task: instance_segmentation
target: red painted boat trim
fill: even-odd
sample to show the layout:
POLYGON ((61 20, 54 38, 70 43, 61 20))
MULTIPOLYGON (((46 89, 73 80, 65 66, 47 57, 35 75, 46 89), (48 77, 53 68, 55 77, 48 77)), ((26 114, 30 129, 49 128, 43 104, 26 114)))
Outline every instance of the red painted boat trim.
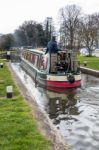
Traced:
POLYGON ((75 83, 66 82, 62 81, 64 82, 56 81, 47 81, 47 86, 51 87, 60 88, 67 88, 80 87, 81 85, 81 81, 80 80, 78 81, 73 82, 75 83))

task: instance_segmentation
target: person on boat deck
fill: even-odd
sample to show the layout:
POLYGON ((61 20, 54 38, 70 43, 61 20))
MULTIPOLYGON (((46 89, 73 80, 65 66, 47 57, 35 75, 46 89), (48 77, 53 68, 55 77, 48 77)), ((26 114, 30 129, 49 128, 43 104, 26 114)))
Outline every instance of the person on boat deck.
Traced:
POLYGON ((50 54, 53 53, 57 53, 58 52, 57 43, 55 39, 55 37, 54 35, 50 41, 49 41, 47 45, 47 49, 45 53, 45 54, 50 53, 50 54))
POLYGON ((49 42, 48 41, 47 47, 44 58, 44 67, 47 71, 47 68, 49 71, 49 62, 48 55, 50 54, 54 54, 58 52, 57 43, 55 39, 55 36, 53 36, 49 42))

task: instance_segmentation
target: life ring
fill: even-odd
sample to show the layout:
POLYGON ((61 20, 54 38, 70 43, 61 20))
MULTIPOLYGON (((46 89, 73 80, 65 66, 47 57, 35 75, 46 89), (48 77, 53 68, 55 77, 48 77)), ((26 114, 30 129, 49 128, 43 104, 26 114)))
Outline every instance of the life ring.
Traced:
POLYGON ((67 77, 69 82, 72 83, 76 82, 75 81, 75 79, 73 75, 68 75, 68 77, 67 77))

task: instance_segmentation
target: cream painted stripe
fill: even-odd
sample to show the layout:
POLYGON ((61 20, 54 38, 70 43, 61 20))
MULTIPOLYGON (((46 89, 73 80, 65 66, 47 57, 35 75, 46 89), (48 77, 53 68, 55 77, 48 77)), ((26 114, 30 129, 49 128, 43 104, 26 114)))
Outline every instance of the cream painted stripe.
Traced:
MULTIPOLYGON (((67 78, 67 76, 57 76, 47 75, 47 80, 56 81, 68 81, 67 78)), ((77 80, 81 80, 81 75, 74 75, 76 81, 77 80)))
POLYGON ((77 80, 81 80, 81 75, 74 75, 76 81, 77 80))

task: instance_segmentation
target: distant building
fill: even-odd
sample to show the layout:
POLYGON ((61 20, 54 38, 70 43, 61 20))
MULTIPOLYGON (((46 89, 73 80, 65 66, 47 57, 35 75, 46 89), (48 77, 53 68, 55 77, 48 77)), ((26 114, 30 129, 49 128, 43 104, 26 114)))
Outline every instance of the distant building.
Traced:
POLYGON ((89 54, 88 49, 86 48, 81 48, 80 51, 80 55, 84 56, 88 56, 89 54))

